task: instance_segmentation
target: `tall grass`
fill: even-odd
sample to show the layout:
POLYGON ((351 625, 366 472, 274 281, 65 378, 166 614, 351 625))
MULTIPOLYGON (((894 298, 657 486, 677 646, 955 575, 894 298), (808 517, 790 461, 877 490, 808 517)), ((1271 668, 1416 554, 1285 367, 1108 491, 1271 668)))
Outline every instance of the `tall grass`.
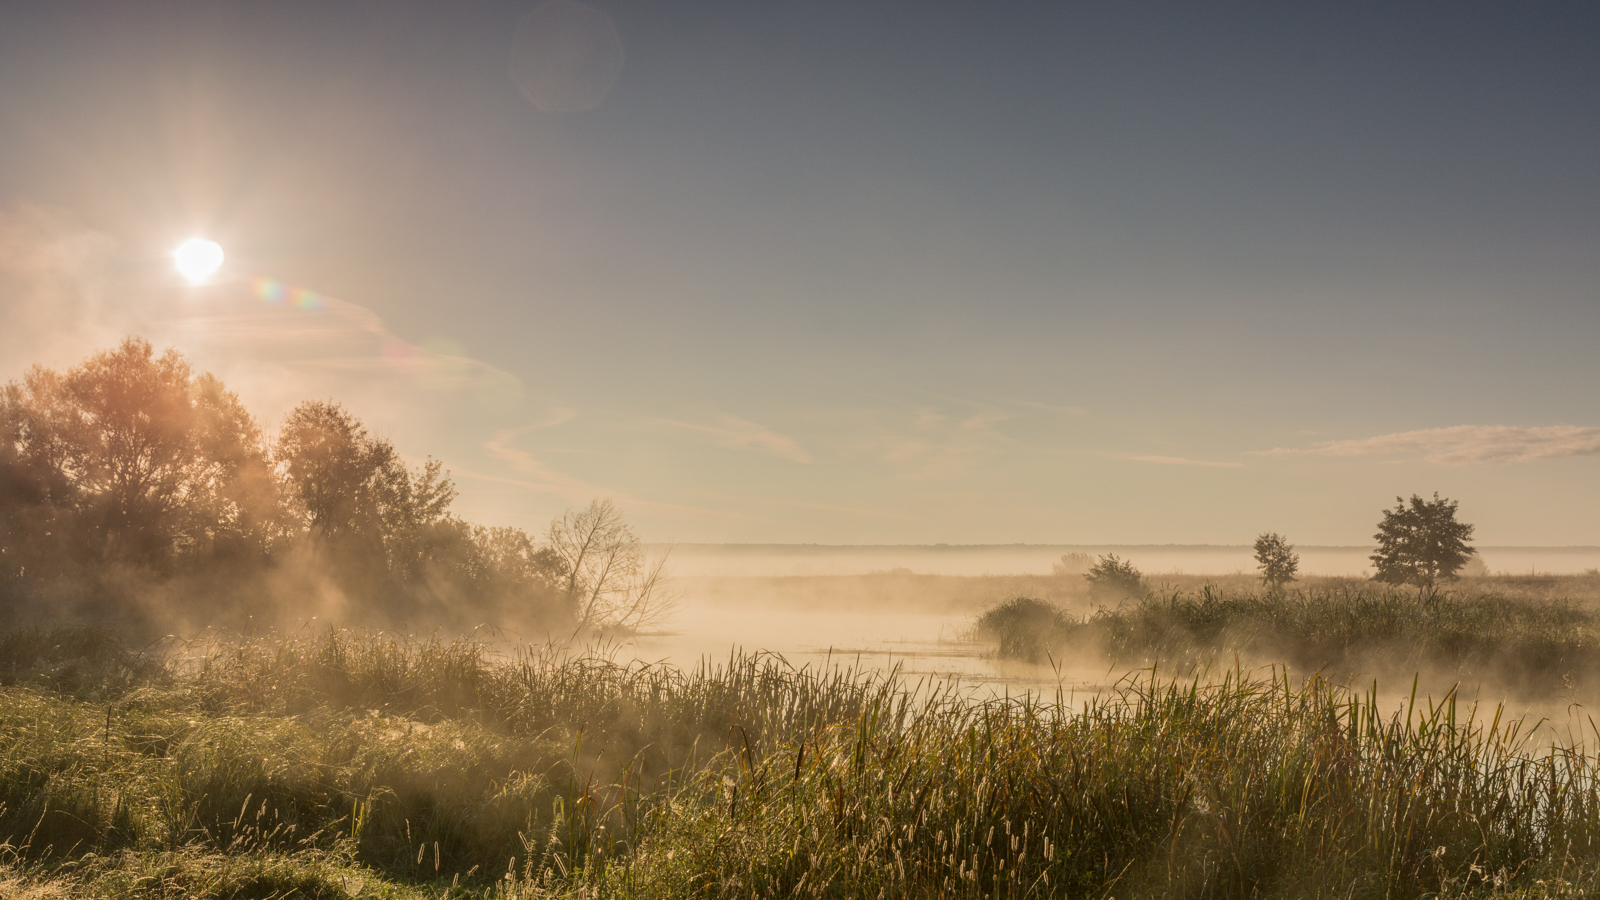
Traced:
POLYGON ((1522 722, 1458 707, 1454 696, 1396 711, 1331 682, 1231 671, 1210 682, 1137 675, 1083 706, 1063 697, 988 698, 881 674, 793 668, 773 656, 744 655, 686 670, 487 643, 334 632, 177 646, 143 677, 64 680, 24 671, 0 692, 0 895, 155 897, 418 896, 879 897, 981 896, 1416 897, 1447 893, 1555 894, 1590 891, 1600 859, 1600 781, 1584 746, 1533 744, 1522 722))
POLYGON ((1380 674, 1406 677, 1424 668, 1492 682, 1528 697, 1590 688, 1600 672, 1600 611, 1563 600, 1511 598, 1503 595, 1389 590, 1326 590, 1275 592, 1235 592, 1204 586, 1195 591, 1166 591, 1077 618, 1052 605, 1020 598, 992 608, 978 620, 979 632, 996 642, 1001 656, 1036 662, 1086 648, 1127 666, 1160 665, 1181 670, 1211 663, 1221 655, 1236 652, 1259 662, 1286 662, 1303 671, 1324 670, 1341 675, 1380 674))

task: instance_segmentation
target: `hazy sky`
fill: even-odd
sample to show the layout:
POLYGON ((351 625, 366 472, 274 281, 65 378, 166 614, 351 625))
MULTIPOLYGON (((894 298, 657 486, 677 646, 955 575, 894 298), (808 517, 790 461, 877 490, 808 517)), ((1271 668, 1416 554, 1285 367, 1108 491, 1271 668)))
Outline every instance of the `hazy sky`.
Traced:
POLYGON ((650 540, 782 542, 1244 542, 1271 528, 1304 543, 1364 543, 1397 493, 1453 496, 1486 544, 1600 544, 1600 7, 1582 3, 634 3, 0 3, 0 375, 13 378, 34 362, 65 366, 131 332, 177 347, 236 387, 270 428, 300 398, 340 398, 409 457, 446 460, 471 518, 538 528, 565 506, 612 495, 650 540), (217 239, 229 253, 224 277, 198 289, 180 285, 165 254, 194 233, 217 239))

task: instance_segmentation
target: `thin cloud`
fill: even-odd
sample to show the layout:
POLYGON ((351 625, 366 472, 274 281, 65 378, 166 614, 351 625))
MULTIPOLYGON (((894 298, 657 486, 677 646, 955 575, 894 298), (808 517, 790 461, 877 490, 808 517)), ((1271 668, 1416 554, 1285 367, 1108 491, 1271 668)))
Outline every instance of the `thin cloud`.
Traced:
POLYGON ((1380 457, 1419 458, 1429 463, 1457 466, 1519 463, 1584 456, 1600 455, 1600 428, 1562 425, 1531 427, 1462 425, 1450 427, 1393 433, 1365 438, 1325 442, 1310 448, 1278 448, 1262 451, 1253 451, 1253 455, 1274 456, 1309 455, 1339 457, 1376 456, 1380 457))
POLYGON ((974 412, 951 413, 940 407, 917 407, 910 410, 868 410, 859 432, 873 455, 894 467, 900 477, 917 480, 949 476, 969 469, 1008 440, 998 429, 998 425, 1016 418, 1016 413, 963 400, 962 405, 977 408, 974 412))
POLYGON ((723 446, 735 449, 753 449, 762 450, 798 463, 807 464, 813 462, 813 457, 795 440, 756 423, 731 415, 719 415, 716 425, 706 425, 652 417, 649 421, 708 436, 723 446))
POLYGON ((1160 465, 1217 468, 1240 468, 1244 464, 1237 462, 1196 460, 1180 457, 1157 455, 1140 455, 1128 457, 1129 460, 1160 465))
POLYGON ((487 453, 524 478, 513 478, 457 469, 460 475, 477 480, 520 487, 539 493, 554 496, 574 505, 582 505, 597 497, 609 497, 628 507, 671 513, 686 514, 701 518, 726 519, 763 522, 767 520, 729 511, 644 500, 613 490, 609 490, 552 469, 529 452, 513 445, 516 438, 549 425, 547 419, 532 425, 499 431, 483 445, 487 453))
POLYGON ((1076 417, 1087 415, 1088 411, 1082 407, 1061 405, 1022 399, 1011 399, 1004 402, 1014 406, 1045 411, 1065 416, 1076 417))

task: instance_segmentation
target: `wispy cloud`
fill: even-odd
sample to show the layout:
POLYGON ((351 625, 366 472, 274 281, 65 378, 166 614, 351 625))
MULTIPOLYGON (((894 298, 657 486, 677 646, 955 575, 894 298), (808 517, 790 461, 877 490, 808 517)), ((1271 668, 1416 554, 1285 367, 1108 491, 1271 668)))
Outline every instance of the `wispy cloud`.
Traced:
POLYGON ((1461 425, 1450 427, 1393 433, 1365 438, 1324 442, 1312 448, 1276 448, 1252 453, 1265 456, 1309 455, 1342 457, 1371 456, 1420 458, 1427 462, 1444 465, 1471 465, 1517 463, 1600 454, 1600 428, 1561 425, 1533 427, 1461 425))
POLYGON ((1010 405, 1030 409, 1034 409, 1071 417, 1075 417, 1087 415, 1087 410, 1082 407, 1062 405, 1030 400, 1014 398, 1004 401, 1010 405))
MULTIPOLYGON (((582 505, 595 498, 610 497, 626 507, 704 518, 750 521, 768 521, 736 512, 646 500, 615 490, 605 488, 555 470, 541 461, 531 452, 515 446, 516 438, 567 420, 553 421, 550 416, 530 425, 498 432, 484 444, 485 451, 521 478, 458 470, 458 474, 477 480, 519 487, 558 498, 573 505, 582 505)), ((560 413, 572 415, 572 410, 559 409, 560 413)))
POLYGON ((1213 461, 1197 460, 1185 458, 1160 455, 1140 455, 1127 458, 1133 461, 1162 465, 1219 468, 1239 468, 1243 464, 1239 462, 1213 461))
POLYGON ((901 477, 920 479, 944 476, 968 469, 980 459, 1007 440, 997 427, 1002 423, 1016 418, 1018 414, 1005 409, 964 401, 969 410, 951 411, 941 407, 917 407, 910 410, 875 410, 857 411, 863 420, 857 427, 870 452, 895 467, 901 477))
POLYGON ((807 464, 813 462, 813 457, 795 440, 759 424, 733 415, 723 414, 717 417, 714 424, 700 424, 668 419, 650 418, 650 422, 707 436, 720 445, 734 449, 752 449, 761 450, 798 463, 807 464))

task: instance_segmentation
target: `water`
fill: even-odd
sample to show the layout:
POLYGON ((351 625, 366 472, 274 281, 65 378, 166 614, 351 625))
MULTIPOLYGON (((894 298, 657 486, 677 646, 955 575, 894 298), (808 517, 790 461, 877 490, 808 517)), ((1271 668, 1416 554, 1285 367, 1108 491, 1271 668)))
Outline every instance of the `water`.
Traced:
POLYGON ((737 650, 776 653, 796 667, 839 667, 880 672, 895 670, 906 682, 937 681, 978 688, 991 694, 1041 692, 1053 695, 1058 688, 1072 694, 1096 694, 1116 679, 1101 668, 1064 665, 1060 668, 996 659, 990 645, 970 639, 973 615, 908 611, 847 610, 834 608, 798 609, 755 603, 736 605, 702 600, 684 605, 668 628, 638 636, 624 650, 638 659, 687 667, 704 660, 724 661, 737 650))

